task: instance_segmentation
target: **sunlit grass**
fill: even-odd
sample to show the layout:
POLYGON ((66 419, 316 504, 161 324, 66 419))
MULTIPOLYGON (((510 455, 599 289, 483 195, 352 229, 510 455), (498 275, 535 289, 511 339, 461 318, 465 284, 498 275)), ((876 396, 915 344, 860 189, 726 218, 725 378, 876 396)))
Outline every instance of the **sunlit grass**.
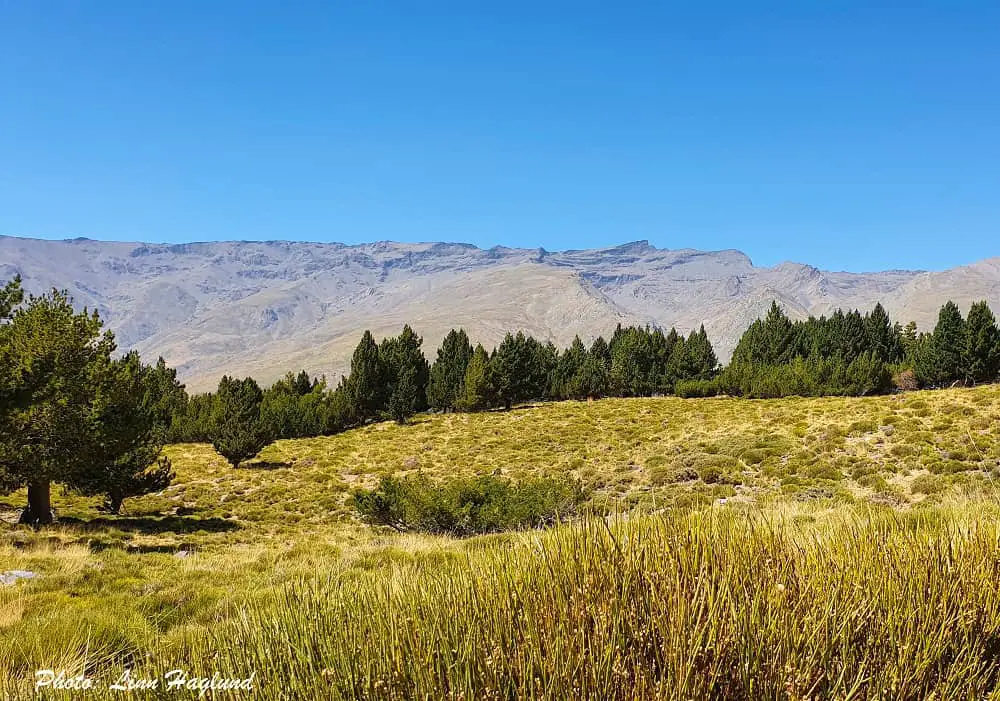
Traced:
MULTIPOLYGON (((705 400, 625 399, 547 404, 505 412, 419 416, 412 425, 379 424, 325 438, 282 441, 268 448, 249 467, 233 470, 205 444, 168 447, 178 478, 167 491, 127 502, 122 517, 104 517, 95 510, 99 501, 55 493, 54 502, 63 524, 39 532, 8 524, 0 533, 0 570, 27 569, 43 575, 0 590, 0 689, 23 689, 36 668, 81 668, 100 675, 121 664, 189 665, 204 672, 253 670, 274 689, 290 689, 288 698, 342 696, 457 698, 602 696, 694 698, 726 692, 716 698, 849 698, 870 698, 881 683, 896 691, 882 698, 976 698, 997 680, 984 651, 995 643, 999 550, 993 480, 1000 479, 1000 387, 984 387, 860 399, 705 400), (501 534, 467 541, 375 531, 357 522, 349 502, 350 488, 374 485, 382 475, 419 470, 437 479, 499 471, 510 478, 570 474, 591 489, 590 522, 545 534, 501 534), (609 535, 601 516, 628 512, 609 535), (575 595, 571 583, 594 585, 575 595)), ((0 497, 0 512, 11 521, 25 495, 0 497)))

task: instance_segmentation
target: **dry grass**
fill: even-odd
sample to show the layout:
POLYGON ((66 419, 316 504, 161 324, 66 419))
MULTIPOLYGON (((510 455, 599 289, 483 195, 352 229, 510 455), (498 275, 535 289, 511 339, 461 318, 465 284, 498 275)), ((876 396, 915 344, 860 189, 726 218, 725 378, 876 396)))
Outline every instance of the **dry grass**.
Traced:
MULTIPOLYGON (((612 654, 608 635, 651 635, 656 618, 615 619, 613 627, 585 641, 565 636, 568 590, 546 588, 545 567, 564 578, 595 577, 620 591, 646 572, 712 562, 711 577, 727 573, 722 563, 780 544, 781 557, 816 589, 840 579, 843 586, 885 587, 884 611, 898 616, 922 597, 881 580, 878 567, 894 566, 913 575, 904 586, 953 586, 932 578, 965 571, 949 592, 947 617, 924 619, 910 631, 881 628, 877 635, 940 635, 921 644, 954 656, 984 644, 994 622, 985 562, 999 557, 996 534, 982 515, 995 517, 993 481, 1000 473, 1000 387, 860 399, 787 399, 774 401, 642 399, 550 404, 497 413, 419 417, 413 425, 380 424, 326 438, 281 442, 264 450, 257 464, 234 471, 205 444, 169 447, 179 477, 173 488, 126 504, 128 515, 99 519, 94 501, 68 495, 54 499, 65 525, 37 532, 9 525, 0 533, 0 571, 29 568, 43 577, 0 589, 0 689, 23 689, 37 667, 78 667, 86 658, 93 674, 148 659, 205 666, 207 659, 244 671, 239 654, 259 665, 259 674, 296 691, 287 698, 315 698, 317 673, 334 692, 348 697, 393 689, 399 698, 418 693, 437 698, 454 689, 480 697, 503 686, 484 669, 490 646, 506 639, 518 664, 535 665, 539 651, 506 638, 482 616, 500 616, 529 590, 552 620, 517 634, 538 636, 537 645, 565 644, 566 664, 586 666, 604 654, 610 667, 592 677, 548 675, 539 691, 507 667, 507 695, 598 697, 615 665, 648 696, 686 687, 695 697, 708 692, 694 646, 656 652, 653 658, 612 654), (512 477, 570 472, 594 490, 592 511, 691 513, 623 523, 635 568, 606 572, 613 543, 594 524, 541 536, 511 534, 464 541, 376 532, 355 522, 347 500, 351 485, 372 485, 381 474, 420 469, 436 477, 500 471, 512 477), (348 622, 381 646, 380 658, 362 657, 366 669, 345 677, 348 651, 330 629, 348 622), (447 612, 455 624, 433 623, 420 647, 392 632, 402 622, 386 602, 405 602, 430 623, 447 612), (327 637, 307 639, 315 655, 274 657, 290 635, 306 635, 307 614, 327 637), (853 572, 851 558, 879 556, 863 544, 895 537, 895 560, 853 572), (924 573, 920 564, 955 547, 939 570, 924 573), (373 609, 371 621, 345 606, 347 595, 373 609), (707 514, 730 514, 719 528, 703 528, 707 514), (604 559, 600 562, 565 556, 583 548, 604 559), (487 596, 490 609, 477 613, 470 596, 487 596), (642 544, 688 543, 676 553, 642 544), (447 644, 463 653, 443 667, 447 644), (675 675, 686 669, 697 678, 685 687, 675 675), (661 676, 637 671, 654 659, 661 676), (220 649, 228 639, 239 644, 227 657, 220 649), (973 585, 985 590, 959 606, 973 585), (452 639, 461 623, 472 637, 452 639), (724 560, 703 559, 716 549, 724 560), (404 665, 390 675, 389 660, 404 665)), ((839 631, 820 627, 852 661, 853 684, 882 665, 898 671, 912 658, 868 658, 865 645, 877 640, 859 618, 864 601, 844 595, 827 603, 845 617, 839 631), (836 635, 859 634, 854 648, 836 635)), ((795 607, 778 609, 752 598, 730 599, 733 630, 753 624, 802 635, 803 624, 820 625, 822 610, 797 598, 795 607)), ((938 677, 925 668, 906 678, 910 694, 986 688, 990 678, 986 665, 964 670, 937 656, 938 677)), ((819 679, 796 637, 778 650, 794 671, 794 699, 819 679)), ((668 578, 646 593, 677 602, 701 590, 668 578)), ((673 635, 698 633, 697 606, 688 603, 673 635)), ((744 658, 732 650, 710 664, 767 664, 747 647, 744 658)), ((821 697, 846 697, 849 689, 823 676, 821 697)), ((751 670, 773 694, 777 677, 762 667, 751 670)), ((16 493, 0 501, 8 519, 25 496, 16 493)), ((742 682, 729 680, 726 693, 739 697, 742 682)), ((628 605, 661 606, 664 601, 639 598, 628 605)), ((588 607, 612 605, 603 599, 585 602, 588 607)), ((857 687, 871 698, 872 682, 857 687)))

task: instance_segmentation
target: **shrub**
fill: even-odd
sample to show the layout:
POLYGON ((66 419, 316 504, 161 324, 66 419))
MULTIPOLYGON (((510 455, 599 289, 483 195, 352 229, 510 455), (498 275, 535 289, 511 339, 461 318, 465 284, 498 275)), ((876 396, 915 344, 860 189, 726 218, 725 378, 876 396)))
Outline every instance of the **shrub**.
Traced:
POLYGON ((933 475, 922 475, 915 478, 911 485, 911 493, 918 494, 930 495, 943 491, 945 487, 945 483, 940 477, 933 475))
POLYGON ((720 467, 713 465, 708 465, 701 468, 698 474, 701 480, 706 484, 713 484, 722 482, 724 480, 725 474, 720 467))
POLYGON ((720 390, 719 383, 715 380, 681 380, 675 383, 674 391, 676 396, 684 398, 702 398, 715 396, 719 394, 720 390))
POLYGON ((472 478, 433 482, 421 473, 402 477, 384 477, 376 490, 359 489, 354 492, 354 506, 363 519, 372 524, 389 526, 400 531, 416 531, 464 536, 524 528, 541 527, 574 513, 586 497, 579 483, 572 479, 535 478, 514 482, 498 475, 484 475, 472 478))
POLYGON ((699 473, 693 467, 658 466, 650 469, 650 482, 655 486, 660 486, 670 484, 693 481, 699 479, 699 473))

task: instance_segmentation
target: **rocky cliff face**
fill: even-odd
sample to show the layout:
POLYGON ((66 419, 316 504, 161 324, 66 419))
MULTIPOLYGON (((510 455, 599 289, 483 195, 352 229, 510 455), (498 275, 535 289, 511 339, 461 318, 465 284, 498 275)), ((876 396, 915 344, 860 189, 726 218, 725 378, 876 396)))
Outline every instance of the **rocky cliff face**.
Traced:
POLYGON ((507 330, 521 329, 564 347, 578 334, 586 340, 611 331, 617 323, 654 324, 686 333, 704 322, 721 358, 726 360, 743 330, 776 299, 792 317, 824 314, 838 307, 866 309, 881 300, 895 320, 932 327, 940 304, 951 298, 966 310, 973 300, 986 299, 1000 313, 1000 257, 942 272, 893 271, 870 273, 824 272, 808 265, 785 263, 771 268, 755 267, 746 255, 737 251, 660 250, 643 241, 605 249, 556 252, 444 243, 404 244, 383 242, 356 246, 285 242, 226 242, 171 245, 104 242, 81 239, 53 241, 0 237, 0 281, 21 273, 28 291, 39 292, 52 287, 68 289, 79 305, 98 309, 124 348, 136 348, 150 361, 162 354, 194 391, 212 388, 221 374, 251 374, 266 384, 289 370, 304 369, 333 378, 348 370, 351 351, 365 327, 378 336, 396 333, 408 322, 424 337, 425 352, 431 360, 442 337, 450 328, 464 326, 473 340, 492 348, 507 330))

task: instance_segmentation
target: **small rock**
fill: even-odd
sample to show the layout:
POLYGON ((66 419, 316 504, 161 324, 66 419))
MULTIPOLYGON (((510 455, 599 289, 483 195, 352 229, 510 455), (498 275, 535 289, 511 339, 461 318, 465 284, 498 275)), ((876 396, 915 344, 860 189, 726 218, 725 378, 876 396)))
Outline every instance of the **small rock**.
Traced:
POLYGON ((178 558, 186 558, 190 556, 191 552, 187 550, 180 550, 176 552, 175 551, 174 556, 178 558))
POLYGON ((13 585, 20 579, 31 579, 42 576, 34 572, 25 570, 11 570, 0 574, 0 585, 13 585))
POLYGON ((408 456, 403 460, 403 464, 404 468, 409 469, 416 469, 419 465, 419 460, 414 456, 408 456))

